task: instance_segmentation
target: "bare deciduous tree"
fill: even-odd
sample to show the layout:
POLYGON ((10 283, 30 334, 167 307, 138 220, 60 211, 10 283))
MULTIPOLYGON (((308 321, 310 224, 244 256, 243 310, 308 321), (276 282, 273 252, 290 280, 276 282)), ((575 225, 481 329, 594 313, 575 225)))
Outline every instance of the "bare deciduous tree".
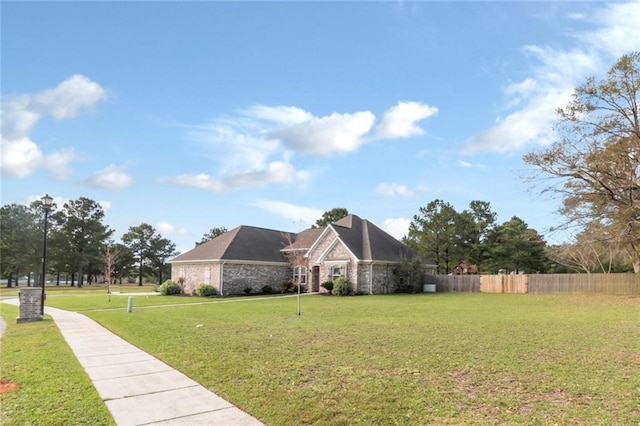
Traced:
POLYGON ((542 192, 549 192, 561 196, 563 203, 560 211, 567 219, 565 225, 575 225, 583 227, 591 223, 604 223, 611 236, 616 235, 616 244, 625 247, 631 255, 635 273, 640 271, 640 52, 634 52, 621 57, 601 82, 591 78, 575 89, 572 101, 565 107, 558 110, 558 140, 547 149, 526 154, 523 161, 535 167, 535 173, 529 181, 543 185, 542 192))

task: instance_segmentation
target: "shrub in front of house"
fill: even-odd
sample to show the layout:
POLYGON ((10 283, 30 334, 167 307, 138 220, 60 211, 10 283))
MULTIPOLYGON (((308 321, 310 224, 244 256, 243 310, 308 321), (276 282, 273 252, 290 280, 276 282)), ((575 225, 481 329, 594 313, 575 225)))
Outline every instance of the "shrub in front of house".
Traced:
POLYGON ((213 286, 205 284, 200 284, 196 289, 196 294, 201 297, 210 297, 218 295, 216 290, 213 286))
POLYGON ((158 290, 160 294, 165 296, 170 295, 178 295, 182 294, 182 287, 178 284, 174 282, 171 280, 167 280, 159 286, 158 290))
POLYGON ((346 277, 337 277, 333 282, 333 287, 332 294, 339 296, 347 296, 351 294, 351 284, 346 277))
POLYGON ((321 284, 321 287, 327 290, 329 294, 332 294, 333 288, 334 290, 334 285, 333 281, 326 281, 321 284))
POLYGON ((184 289, 186 281, 186 278, 184 277, 179 277, 176 281, 176 282, 181 288, 181 292, 184 293, 184 289))
POLYGON ((246 286, 243 290, 243 291, 245 295, 249 295, 252 291, 252 288, 250 286, 246 286))
POLYGON ((273 292, 273 288, 269 285, 264 285, 261 289, 263 294, 272 294, 273 292))
POLYGON ((291 282, 284 282, 282 285, 282 293, 288 293, 294 286, 295 285, 291 282))

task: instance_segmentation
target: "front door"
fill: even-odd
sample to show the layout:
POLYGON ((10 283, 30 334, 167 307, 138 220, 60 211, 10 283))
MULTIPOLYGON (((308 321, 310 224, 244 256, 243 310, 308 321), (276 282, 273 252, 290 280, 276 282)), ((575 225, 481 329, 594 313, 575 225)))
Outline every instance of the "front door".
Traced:
POLYGON ((311 286, 311 292, 319 292, 320 269, 320 267, 318 266, 314 266, 313 269, 312 279, 311 286))

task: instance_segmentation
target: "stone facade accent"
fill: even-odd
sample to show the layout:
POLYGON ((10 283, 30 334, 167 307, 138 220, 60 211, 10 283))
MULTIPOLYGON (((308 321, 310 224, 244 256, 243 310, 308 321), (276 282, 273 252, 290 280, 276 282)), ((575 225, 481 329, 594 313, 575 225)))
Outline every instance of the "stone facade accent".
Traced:
MULTIPOLYGON (((340 240, 336 241, 338 236, 332 232, 324 236, 323 240, 319 241, 309 255, 309 267, 318 266, 320 272, 319 279, 320 283, 331 280, 331 268, 335 265, 345 265, 347 278, 353 285, 353 292, 367 294, 376 294, 393 293, 395 289, 395 280, 393 276, 393 269, 398 265, 389 263, 385 264, 358 262, 340 240)), ((327 292, 321 286, 319 292, 327 292)))
POLYGON ((349 260, 351 256, 348 250, 342 243, 338 241, 335 246, 332 247, 326 255, 324 259, 325 261, 338 260, 338 261, 349 260))
MULTIPOLYGON (((338 235, 332 231, 326 234, 323 239, 317 242, 314 248, 309 254, 309 263, 310 267, 319 266, 319 284, 332 280, 332 266, 339 266, 344 267, 344 271, 346 278, 354 285, 353 292, 359 292, 363 291, 358 287, 362 287, 359 277, 359 266, 356 259, 355 259, 345 245, 338 239, 338 235)), ((319 287, 319 292, 327 292, 324 288, 319 287)))
POLYGON ((41 313, 42 291, 42 287, 28 287, 26 288, 22 288, 19 293, 19 312, 20 316, 16 319, 17 323, 21 323, 39 321, 43 319, 41 313))
POLYGON ((329 231, 321 241, 316 242, 312 250, 308 254, 309 259, 313 259, 314 261, 320 258, 320 257, 337 237, 337 234, 331 230, 329 231))

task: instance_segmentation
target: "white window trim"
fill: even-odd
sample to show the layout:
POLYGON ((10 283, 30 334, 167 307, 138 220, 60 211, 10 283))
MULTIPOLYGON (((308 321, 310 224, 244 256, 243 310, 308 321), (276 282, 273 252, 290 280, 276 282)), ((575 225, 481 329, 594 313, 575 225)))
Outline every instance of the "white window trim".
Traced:
POLYGON ((293 282, 297 284, 305 284, 307 283, 307 279, 308 271, 306 266, 300 265, 298 266, 293 267, 293 282))
POLYGON ((348 275, 348 267, 347 269, 348 263, 346 262, 341 262, 339 263, 333 263, 329 265, 330 267, 330 275, 331 281, 333 281, 337 278, 342 276, 347 277, 348 275), (334 268, 339 268, 339 274, 335 274, 334 272, 334 268))

